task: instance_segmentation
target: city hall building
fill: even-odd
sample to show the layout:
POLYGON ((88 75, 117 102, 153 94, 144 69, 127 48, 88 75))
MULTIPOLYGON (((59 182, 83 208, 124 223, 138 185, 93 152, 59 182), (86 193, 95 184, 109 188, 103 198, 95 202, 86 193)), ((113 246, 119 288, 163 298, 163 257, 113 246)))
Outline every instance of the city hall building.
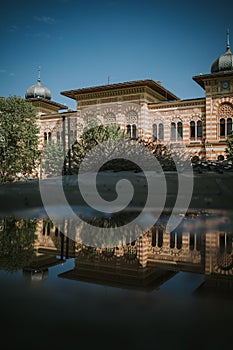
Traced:
POLYGON ((25 98, 36 107, 39 117, 39 121, 41 145, 52 140, 58 142, 63 139, 68 147, 72 144, 73 140, 80 135, 87 122, 94 118, 99 123, 106 124, 117 123, 133 139, 141 138, 155 141, 163 144, 184 143, 191 157, 197 156, 201 159, 212 160, 226 158, 226 138, 232 131, 233 105, 233 56, 231 52, 228 33, 227 39, 226 52, 219 56, 211 65, 210 73, 197 75, 193 77, 194 82, 200 85, 205 90, 205 97, 181 100, 159 82, 150 79, 97 86, 65 91, 61 91, 61 94, 76 101, 77 105, 77 111, 68 110, 66 106, 51 100, 51 91, 42 84, 39 76, 36 84, 27 89, 25 98))

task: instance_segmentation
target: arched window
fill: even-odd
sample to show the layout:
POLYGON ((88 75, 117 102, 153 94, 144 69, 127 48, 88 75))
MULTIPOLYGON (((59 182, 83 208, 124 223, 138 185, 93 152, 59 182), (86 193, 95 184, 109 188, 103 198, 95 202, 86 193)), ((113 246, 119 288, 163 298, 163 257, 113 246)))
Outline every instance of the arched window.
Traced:
POLYGON ((152 229, 152 247, 155 247, 156 245, 156 229, 154 226, 152 229))
POLYGON ((223 253, 225 250, 225 235, 226 234, 222 233, 219 235, 219 247, 220 253, 223 253))
POLYGON ((199 233, 190 232, 190 241, 189 246, 190 250, 195 250, 200 251, 201 247, 201 234, 199 233))
POLYGON ((55 229, 55 236, 58 237, 58 235, 59 231, 57 227, 55 229))
POLYGON ((48 142, 50 143, 52 139, 52 133, 50 132, 48 132, 48 142))
POLYGON ((44 132, 44 144, 47 144, 47 138, 48 140, 47 134, 48 133, 44 132))
POLYGON ((226 252, 227 254, 231 254, 232 250, 232 238, 233 238, 232 234, 228 233, 221 233, 219 236, 219 245, 220 253, 222 253, 226 252))
POLYGON ((138 117, 136 112, 132 110, 133 111, 129 111, 126 116, 126 122, 129 124, 133 124, 137 123, 137 121, 138 117))
POLYGON ((175 246, 175 233, 173 230, 170 234, 170 248, 172 248, 172 250, 175 246))
POLYGON ((177 235, 177 249, 181 249, 182 247, 182 232, 178 232, 177 235))
POLYGON ((197 123, 197 138, 200 139, 202 138, 202 121, 199 120, 197 123))
POLYGON ((196 250, 200 251, 201 249, 201 236, 200 232, 196 234, 196 250))
POLYGON ((116 118, 114 114, 110 112, 106 114, 105 117, 105 122, 108 124, 112 124, 116 123, 116 118))
POLYGON ((137 128, 136 124, 132 124, 134 125, 127 125, 126 128, 126 132, 128 137, 132 139, 136 139, 137 137, 137 128))
POLYGON ((232 118, 228 118, 227 121, 227 136, 229 136, 232 132, 232 118))
POLYGON ((133 124, 132 127, 132 138, 135 139, 137 138, 137 129, 135 124, 133 124))
POLYGON ((222 118, 220 120, 220 137, 225 137, 225 120, 226 119, 222 118))
POLYGON ((164 139, 164 127, 162 123, 160 123, 159 126, 159 140, 163 141, 164 139))
POLYGON ((172 141, 176 140, 176 125, 173 121, 171 124, 171 140, 174 140, 172 141))
POLYGON ((158 247, 162 247, 163 243, 163 229, 160 227, 159 226, 158 233, 158 247))
POLYGON ((157 124, 153 124, 153 140, 156 141, 157 139, 157 124))
POLYGON ((127 124, 126 129, 127 136, 131 138, 131 125, 128 125, 127 124))
POLYGON ((220 125, 219 132, 220 138, 226 137, 227 136, 231 134, 232 130, 232 122, 233 112, 233 108, 232 104, 228 103, 224 103, 219 106, 218 115, 220 119, 220 125))
POLYGON ((195 123, 196 122, 192 121, 190 123, 190 139, 195 139, 196 135, 195 130, 195 123))
POLYGON ((162 227, 155 227, 155 225, 152 229, 152 246, 155 247, 156 245, 161 248, 163 244, 163 231, 162 227))
POLYGON ((194 233, 190 233, 189 240, 189 246, 190 250, 194 250, 195 246, 195 234, 194 233))
POLYGON ((177 127, 177 131, 178 139, 183 139, 183 129, 182 122, 178 122, 177 127))

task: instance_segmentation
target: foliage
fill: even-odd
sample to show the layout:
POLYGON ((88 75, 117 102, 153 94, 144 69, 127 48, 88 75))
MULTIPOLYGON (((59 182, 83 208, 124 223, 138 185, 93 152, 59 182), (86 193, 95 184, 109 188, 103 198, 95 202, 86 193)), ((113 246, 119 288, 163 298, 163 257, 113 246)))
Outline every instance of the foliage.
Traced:
POLYGON ((35 170, 38 164, 39 157, 38 144, 38 132, 36 112, 32 104, 17 96, 11 96, 7 98, 0 98, 0 182, 10 181, 11 182, 19 179, 19 175, 22 177, 26 177, 32 174, 35 170))
POLYGON ((63 162, 64 157, 63 152, 63 144, 61 143, 50 142, 45 145, 45 146, 42 158, 42 168, 46 176, 47 177, 58 176, 62 174, 63 162))
POLYGON ((233 157, 233 131, 228 137, 226 141, 227 145, 227 148, 225 150, 227 157, 228 158, 233 157))
POLYGON ((1 268, 11 271, 16 271, 30 264, 34 256, 34 242, 36 237, 35 233, 36 229, 36 221, 31 219, 26 220, 10 217, 4 219, 4 228, 0 236, 0 264, 1 268))
MULTIPOLYGON (((172 157, 170 149, 164 144, 160 143, 157 142, 157 141, 140 139, 137 141, 148 149, 147 150, 151 152, 156 158, 159 162, 163 170, 174 170, 176 169, 173 157, 172 157)), ((182 155, 177 155, 178 157, 182 157, 182 155)))
MULTIPOLYGON (((69 168, 71 174, 76 174, 85 157, 85 170, 90 170, 94 168, 96 164, 103 164, 103 160, 112 159, 105 162, 103 166, 99 169, 102 171, 108 170, 119 171, 133 171, 137 172, 141 170, 137 164, 137 159, 144 159, 144 170, 149 166, 149 171, 151 168, 151 163, 147 151, 155 156, 164 171, 176 171, 176 164, 180 166, 185 165, 185 160, 184 149, 179 144, 167 145, 148 139, 137 138, 137 140, 131 140, 119 126, 114 124, 108 125, 98 125, 92 121, 92 123, 81 136, 72 146, 69 156, 69 168), (88 153, 97 145, 101 146, 104 141, 123 139, 124 137, 125 141, 116 152, 115 143, 113 142, 104 143, 102 147, 95 153, 96 157, 90 156, 90 158, 88 153), (115 159, 110 157, 117 153, 118 154, 122 154, 122 158, 119 157, 115 159), (134 159, 134 163, 128 160, 124 156, 129 156, 128 158, 134 159), (137 144, 144 147, 133 147, 137 144), (95 163, 93 167, 93 162, 95 163)), ((68 156, 65 163, 68 164, 68 156)))
MULTIPOLYGON (((71 174, 77 173, 81 163, 88 153, 90 151, 96 146, 101 144, 106 141, 113 140, 121 139, 126 137, 124 133, 120 128, 120 126, 113 124, 109 125, 97 125, 86 130, 81 136, 73 145, 71 149, 70 156, 70 164, 71 162, 70 171, 71 174)), ((105 149, 106 152, 111 152, 111 149, 105 149)), ((98 162, 98 159, 95 160, 98 162)))

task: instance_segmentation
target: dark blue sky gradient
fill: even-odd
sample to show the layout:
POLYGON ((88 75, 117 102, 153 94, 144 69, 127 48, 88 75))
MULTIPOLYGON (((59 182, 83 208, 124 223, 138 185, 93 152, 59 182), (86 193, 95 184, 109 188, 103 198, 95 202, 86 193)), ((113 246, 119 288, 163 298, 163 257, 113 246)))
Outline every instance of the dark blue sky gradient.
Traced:
POLYGON ((145 0, 125 1, 103 0, 97 1, 51 0, 37 2, 9 0, 1 5, 0 14, 0 36, 1 44, 0 67, 0 96, 18 95, 24 97, 27 87, 35 83, 37 79, 38 66, 41 66, 41 80, 52 92, 52 99, 56 101, 67 105, 71 108, 75 108, 75 104, 72 100, 60 95, 61 91, 83 87, 107 84, 109 75, 112 83, 151 78, 157 81, 162 81, 163 85, 179 97, 183 99, 187 98, 202 97, 205 92, 192 80, 192 76, 202 73, 209 73, 212 61, 225 51, 226 45, 226 31, 229 27, 233 39, 233 0, 226 0, 222 3, 209 0, 200 2, 178 1, 159 1, 145 0))

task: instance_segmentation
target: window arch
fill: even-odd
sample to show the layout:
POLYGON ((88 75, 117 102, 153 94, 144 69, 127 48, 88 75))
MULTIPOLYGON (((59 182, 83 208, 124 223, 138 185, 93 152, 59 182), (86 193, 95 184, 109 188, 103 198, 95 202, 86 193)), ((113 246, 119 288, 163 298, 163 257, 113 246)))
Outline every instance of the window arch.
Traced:
POLYGON ((200 139, 202 138, 202 121, 199 120, 197 123, 197 138, 200 139))
POLYGON ((182 122, 178 122, 177 125, 177 133, 178 139, 183 139, 183 127, 182 122))
POLYGON ((45 131, 44 133, 44 144, 46 144, 48 139, 47 133, 45 131))
POLYGON ((158 228, 158 226, 154 226, 152 229, 152 247, 154 247, 159 246, 157 247, 161 248, 163 244, 163 228, 159 226, 158 228))
POLYGON ((189 237, 189 247, 191 251, 195 250, 200 251, 201 249, 201 234, 199 233, 194 232, 190 232, 189 237))
POLYGON ((159 226, 158 233, 158 247, 162 247, 163 243, 163 229, 160 227, 159 226))
POLYGON ((137 137, 137 128, 136 124, 130 125, 129 123, 126 127, 126 133, 128 137, 132 139, 136 139, 137 137))
POLYGON ((172 141, 181 140, 183 139, 183 126, 182 122, 178 122, 177 124, 174 122, 172 122, 171 125, 171 139, 172 141))
POLYGON ((229 136, 232 132, 232 118, 227 118, 227 136, 229 136))
POLYGON ((190 123, 190 139, 195 139, 196 136, 195 123, 196 122, 192 121, 190 123))
POLYGON ((202 139, 202 121, 200 120, 198 120, 197 123, 195 121, 191 121, 190 124, 190 140, 202 139))
POLYGON ((218 111, 220 119, 222 117, 226 118, 231 117, 233 117, 233 106, 229 103, 222 103, 219 107, 219 111, 218 111))
POLYGON ((48 132, 48 141, 51 142, 52 138, 52 133, 50 132, 48 132))
POLYGON ((159 140, 163 141, 164 139, 164 127, 162 123, 159 123, 159 140))
POLYGON ((175 246, 175 232, 173 231, 171 232, 170 233, 170 247, 172 250, 175 246))
POLYGON ((157 136, 157 124, 153 124, 153 140, 156 141, 158 137, 157 136))
POLYGON ((220 137, 225 137, 225 120, 226 119, 222 118, 220 120, 220 137))
POLYGON ((223 103, 219 106, 218 115, 220 119, 219 122, 219 134, 220 138, 224 138, 231 134, 232 132, 232 125, 233 111, 233 107, 230 103, 226 102, 227 103, 223 103))
POLYGON ((44 132, 44 144, 47 144, 49 142, 50 143, 52 139, 52 134, 49 130, 49 132, 44 132))
POLYGON ((113 112, 108 112, 105 116, 105 122, 108 124, 112 124, 116 123, 116 118, 115 114, 111 113, 113 112))
POLYGON ((131 137, 131 125, 127 125, 126 128, 126 133, 128 137, 131 137))
POLYGON ((126 116, 126 122, 129 124, 133 124, 137 123, 138 116, 136 112, 133 110, 132 110, 128 112, 126 116))
POLYGON ((176 125, 173 121, 171 124, 171 140, 174 140, 172 141, 176 140, 176 125))
POLYGON ((133 124, 132 127, 132 136, 130 136, 134 139, 138 138, 137 137, 137 129, 136 124, 133 124))

